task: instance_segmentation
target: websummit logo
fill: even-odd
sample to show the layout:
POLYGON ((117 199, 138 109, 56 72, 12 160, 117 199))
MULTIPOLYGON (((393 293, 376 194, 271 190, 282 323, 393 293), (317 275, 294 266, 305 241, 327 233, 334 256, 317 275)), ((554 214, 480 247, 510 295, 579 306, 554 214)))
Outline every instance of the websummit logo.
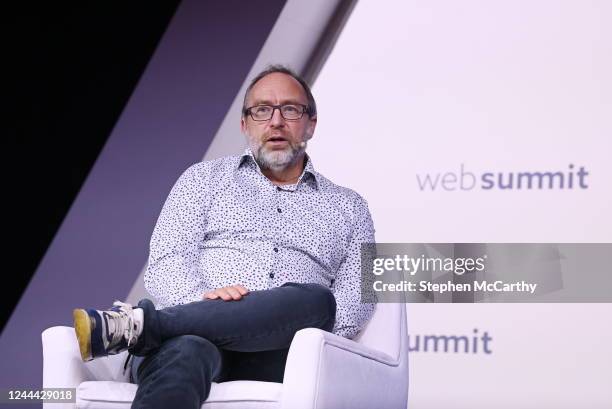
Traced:
POLYGON ((502 190, 557 190, 588 189, 587 177, 590 173, 582 166, 576 170, 573 164, 569 164, 567 170, 561 171, 543 171, 499 172, 488 171, 480 173, 466 172, 462 163, 458 172, 416 174, 417 184, 421 191, 429 190, 434 191, 438 190, 453 191, 467 191, 476 189, 487 190, 497 189, 502 190))

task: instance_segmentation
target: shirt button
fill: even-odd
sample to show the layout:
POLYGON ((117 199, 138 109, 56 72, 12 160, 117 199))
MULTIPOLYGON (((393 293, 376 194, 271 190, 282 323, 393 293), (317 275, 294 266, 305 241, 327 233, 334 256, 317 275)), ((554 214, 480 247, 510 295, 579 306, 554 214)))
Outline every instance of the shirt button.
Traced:
POLYGON ((269 276, 270 278, 274 278, 275 274, 274 273, 270 273, 269 276))
POLYGON ((277 208, 278 213, 282 213, 282 210, 279 208, 277 208))
POLYGON ((275 251, 273 252, 278 252, 279 250, 279 249, 275 247, 273 250, 275 251))

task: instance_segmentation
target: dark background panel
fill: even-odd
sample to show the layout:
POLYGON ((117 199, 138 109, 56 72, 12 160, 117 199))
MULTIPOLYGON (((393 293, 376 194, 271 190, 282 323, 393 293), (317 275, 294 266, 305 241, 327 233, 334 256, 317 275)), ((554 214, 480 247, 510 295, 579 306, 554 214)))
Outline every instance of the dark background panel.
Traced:
POLYGON ((55 2, 45 5, 28 4, 5 15, 4 40, 7 46, 3 58, 9 73, 5 78, 9 92, 9 110, 3 132, 9 143, 3 161, 5 186, 3 196, 8 206, 5 235, 8 239, 3 270, 5 277, 10 277, 10 285, 2 285, 0 328, 4 326, 55 234, 126 104, 180 2, 175 0, 160 2, 85 2, 68 5, 55 2))

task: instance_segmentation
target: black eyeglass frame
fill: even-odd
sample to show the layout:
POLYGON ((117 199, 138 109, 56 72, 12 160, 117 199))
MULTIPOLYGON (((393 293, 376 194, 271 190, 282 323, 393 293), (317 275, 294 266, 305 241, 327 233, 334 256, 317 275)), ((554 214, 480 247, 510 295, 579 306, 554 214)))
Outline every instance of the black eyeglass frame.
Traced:
POLYGON ((271 120, 274 115, 275 110, 278 109, 283 119, 287 121, 296 121, 301 119, 306 112, 310 118, 312 110, 311 110, 310 106, 302 104, 298 104, 290 103, 292 104, 272 105, 262 104, 249 107, 244 109, 243 113, 246 117, 247 113, 254 121, 261 122, 267 121, 271 120), (298 118, 290 119, 285 118, 282 111, 282 107, 288 105, 301 106, 302 110, 301 114, 298 118), (266 119, 255 119, 251 111, 254 107, 255 108, 260 106, 267 106, 272 108, 272 112, 270 118, 266 119))

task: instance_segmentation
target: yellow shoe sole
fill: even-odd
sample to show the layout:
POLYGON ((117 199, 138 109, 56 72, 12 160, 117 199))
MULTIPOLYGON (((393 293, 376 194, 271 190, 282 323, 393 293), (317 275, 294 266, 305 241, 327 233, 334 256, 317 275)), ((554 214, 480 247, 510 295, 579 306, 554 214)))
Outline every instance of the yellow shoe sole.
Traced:
POLYGON ((81 357, 84 362, 89 361, 93 359, 91 349, 91 340, 92 322, 87 312, 83 309, 74 309, 73 312, 74 326, 79 346, 81 357))

